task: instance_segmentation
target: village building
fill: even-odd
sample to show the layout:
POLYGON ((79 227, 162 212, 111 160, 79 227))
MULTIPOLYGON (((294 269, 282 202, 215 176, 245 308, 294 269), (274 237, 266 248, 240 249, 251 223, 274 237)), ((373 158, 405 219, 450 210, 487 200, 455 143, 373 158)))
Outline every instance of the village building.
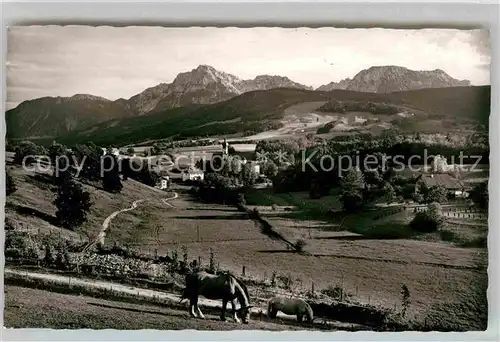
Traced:
POLYGON ((171 181, 169 176, 162 176, 157 183, 156 187, 162 190, 168 189, 170 187, 171 181))
POLYGON ((448 192, 448 194, 457 197, 468 197, 469 187, 463 184, 459 179, 448 173, 423 173, 416 177, 415 191, 417 192, 422 187, 429 188, 433 186, 443 186, 448 192))
POLYGON ((182 177, 182 181, 200 181, 204 180, 204 173, 202 170, 192 167, 191 167, 186 170, 182 171, 181 176, 182 177))
POLYGON ((254 151, 238 151, 233 148, 229 148, 231 147, 225 138, 221 144, 221 148, 222 147, 220 151, 216 151, 212 153, 212 159, 217 158, 223 159, 225 156, 229 156, 237 158, 241 161, 241 165, 245 165, 248 163, 250 163, 252 171, 259 175, 260 175, 261 171, 260 164, 258 161, 253 160, 255 153, 254 151))

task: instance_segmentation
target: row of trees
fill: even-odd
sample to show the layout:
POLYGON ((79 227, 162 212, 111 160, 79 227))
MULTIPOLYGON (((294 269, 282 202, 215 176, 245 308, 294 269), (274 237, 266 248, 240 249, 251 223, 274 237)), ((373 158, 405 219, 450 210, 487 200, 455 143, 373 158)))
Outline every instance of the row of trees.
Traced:
POLYGON ((419 165, 430 162, 433 169, 438 172, 459 172, 456 168, 450 171, 445 159, 453 161, 450 157, 455 157, 454 163, 476 163, 476 157, 471 160, 465 157, 460 161, 460 155, 481 156, 481 163, 488 163, 489 149, 482 135, 476 135, 463 144, 443 144, 439 141, 431 142, 427 139, 421 142, 418 134, 412 136, 400 134, 393 130, 388 130, 376 137, 366 133, 319 142, 312 140, 310 145, 304 148, 294 141, 265 141, 257 143, 257 155, 264 154, 268 158, 261 164, 263 170, 273 177, 276 192, 309 191, 311 198, 319 198, 328 194, 333 187, 340 187, 341 198, 345 209, 351 211, 359 210, 364 204, 379 200, 390 201, 413 200, 420 203, 445 202, 448 198, 448 193, 443 186, 435 186, 430 188, 416 187, 416 176, 401 176, 395 171, 402 166, 386 156, 398 156, 398 161, 404 163, 403 167, 419 165), (370 164, 366 170, 363 161, 370 157, 375 157, 376 165, 370 164), (274 156, 278 156, 282 159, 283 155, 293 157, 280 165, 274 156))

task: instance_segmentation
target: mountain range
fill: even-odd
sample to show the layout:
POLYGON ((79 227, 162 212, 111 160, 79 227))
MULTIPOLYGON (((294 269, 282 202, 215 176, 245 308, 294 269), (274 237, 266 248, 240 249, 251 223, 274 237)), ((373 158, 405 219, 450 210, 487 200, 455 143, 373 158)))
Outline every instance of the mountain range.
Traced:
MULTIPOLYGON (((81 130, 106 121, 154 114, 173 108, 208 105, 223 102, 246 93, 280 88, 297 89, 313 92, 313 88, 293 81, 286 77, 279 76, 261 75, 248 81, 206 65, 201 65, 191 71, 179 73, 171 83, 163 83, 145 90, 129 99, 120 99, 113 101, 93 95, 79 94, 69 97, 46 97, 22 102, 19 106, 6 112, 7 130, 7 139, 24 139, 34 137, 56 137, 67 134, 75 130, 81 130)), ((441 70, 425 71, 414 71, 400 66, 379 66, 363 70, 351 78, 319 87, 316 91, 346 90, 359 92, 384 93, 425 88, 434 88, 467 86, 471 82, 456 80, 441 70)))
POLYGON ((456 80, 440 69, 429 71, 417 71, 398 66, 378 66, 366 69, 359 72, 351 79, 344 79, 339 82, 333 82, 319 87, 317 90, 326 91, 337 89, 365 92, 386 93, 427 88, 435 88, 465 86, 469 86, 471 81, 465 80, 456 80))

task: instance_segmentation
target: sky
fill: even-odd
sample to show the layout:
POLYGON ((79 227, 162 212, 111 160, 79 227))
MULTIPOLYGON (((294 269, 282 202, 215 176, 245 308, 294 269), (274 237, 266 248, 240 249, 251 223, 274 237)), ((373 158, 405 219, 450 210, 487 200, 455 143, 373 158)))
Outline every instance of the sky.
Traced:
POLYGON ((427 70, 442 69, 454 78, 470 80, 473 85, 490 84, 490 45, 488 31, 482 30, 427 29, 419 30, 314 28, 189 28, 82 26, 21 26, 8 28, 7 81, 7 109, 13 108, 23 101, 46 96, 71 96, 75 94, 92 94, 110 99, 129 98, 147 88, 162 83, 171 83, 178 73, 192 70, 201 64, 211 65, 217 69, 245 79, 250 79, 262 74, 286 76, 296 82, 315 87, 346 78, 351 78, 358 72, 371 66, 396 65, 415 70, 427 70))

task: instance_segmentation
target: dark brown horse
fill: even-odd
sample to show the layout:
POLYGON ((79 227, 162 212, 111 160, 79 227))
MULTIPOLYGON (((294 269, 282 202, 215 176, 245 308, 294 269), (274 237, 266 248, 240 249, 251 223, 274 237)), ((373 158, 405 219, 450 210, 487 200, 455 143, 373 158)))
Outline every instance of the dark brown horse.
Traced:
POLYGON ((246 286, 234 276, 228 273, 217 275, 210 274, 205 272, 199 272, 186 275, 186 287, 180 301, 186 299, 190 299, 190 306, 189 313, 193 317, 205 318, 198 306, 198 298, 200 295, 208 299, 216 300, 222 298, 222 305, 221 320, 225 321, 225 314, 227 303, 230 302, 232 307, 233 317, 236 322, 248 323, 250 314, 249 307, 250 309, 248 292, 246 286), (238 300, 240 307, 237 311, 235 300, 238 300), (237 317, 239 315, 242 321, 237 317))

